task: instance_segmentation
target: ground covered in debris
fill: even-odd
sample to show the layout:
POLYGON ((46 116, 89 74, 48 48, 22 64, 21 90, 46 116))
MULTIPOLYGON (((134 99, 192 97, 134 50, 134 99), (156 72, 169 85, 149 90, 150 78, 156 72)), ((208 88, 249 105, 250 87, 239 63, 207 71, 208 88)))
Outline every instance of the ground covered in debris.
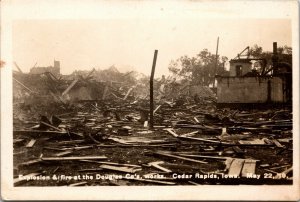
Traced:
POLYGON ((61 103, 39 102, 29 105, 22 102, 14 102, 14 151, 14 180, 15 186, 59 186, 132 185, 192 185, 215 184, 293 184, 292 157, 293 150, 292 133, 292 110, 288 108, 252 109, 244 109, 217 108, 213 102, 179 98, 168 100, 160 100, 156 102, 154 113, 154 127, 149 129, 148 116, 148 99, 121 99, 100 101, 94 100, 82 102, 75 102, 71 105, 67 106, 61 103))

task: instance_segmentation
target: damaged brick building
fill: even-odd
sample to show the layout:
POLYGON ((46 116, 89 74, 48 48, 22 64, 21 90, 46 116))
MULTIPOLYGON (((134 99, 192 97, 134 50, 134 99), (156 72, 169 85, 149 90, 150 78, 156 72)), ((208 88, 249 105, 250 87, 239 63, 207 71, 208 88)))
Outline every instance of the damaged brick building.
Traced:
POLYGON ((250 58, 248 53, 247 58, 241 58, 240 55, 230 61, 230 75, 227 77, 221 76, 217 76, 218 88, 217 87, 218 104, 249 104, 272 103, 274 104, 291 103, 292 99, 292 68, 291 64, 284 62, 280 62, 277 52, 277 43, 273 42, 273 47, 272 66, 267 71, 264 58, 250 58), (262 66, 258 69, 254 69, 252 61, 262 61, 262 66))

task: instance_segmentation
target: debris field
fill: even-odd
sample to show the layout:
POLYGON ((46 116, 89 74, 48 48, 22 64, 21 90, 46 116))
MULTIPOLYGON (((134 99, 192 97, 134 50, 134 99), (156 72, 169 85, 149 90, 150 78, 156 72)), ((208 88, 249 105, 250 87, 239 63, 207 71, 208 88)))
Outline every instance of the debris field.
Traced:
POLYGON ((158 83, 154 93, 155 99, 153 117, 153 129, 149 124, 149 98, 147 94, 148 85, 137 84, 130 86, 119 84, 103 85, 85 78, 70 80, 58 79, 43 75, 35 76, 36 81, 28 76, 13 75, 16 80, 14 87, 13 146, 14 186, 97 186, 178 185, 195 185, 260 184, 293 184, 292 162, 293 146, 293 116, 291 106, 257 108, 251 107, 241 109, 235 108, 219 108, 214 101, 213 92, 206 89, 194 96, 187 94, 174 94, 172 90, 181 88, 171 88, 168 94, 158 83), (88 91, 90 96, 88 100, 71 100, 65 97, 75 88, 79 89, 87 86, 95 88, 100 98, 94 99, 93 94, 94 90, 88 91), (118 88, 111 85, 120 85, 118 88))

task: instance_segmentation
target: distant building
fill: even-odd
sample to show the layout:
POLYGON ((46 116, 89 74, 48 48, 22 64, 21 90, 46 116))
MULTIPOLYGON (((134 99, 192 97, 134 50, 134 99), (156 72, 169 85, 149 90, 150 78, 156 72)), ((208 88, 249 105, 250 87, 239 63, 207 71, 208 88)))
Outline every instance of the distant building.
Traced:
POLYGON ((54 66, 42 67, 34 67, 30 69, 30 74, 41 74, 46 72, 50 72, 51 73, 55 76, 59 76, 60 74, 60 61, 55 61, 54 59, 54 66))

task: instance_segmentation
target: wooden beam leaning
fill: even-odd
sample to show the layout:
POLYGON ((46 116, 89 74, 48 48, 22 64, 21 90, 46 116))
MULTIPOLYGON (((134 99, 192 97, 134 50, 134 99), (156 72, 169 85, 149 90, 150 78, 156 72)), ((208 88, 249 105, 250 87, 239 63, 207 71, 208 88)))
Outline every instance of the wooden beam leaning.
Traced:
POLYGON ((63 96, 69 92, 75 85, 78 81, 78 79, 75 79, 70 85, 62 94, 62 96, 63 96))
POLYGON ((154 55, 152 67, 150 79, 150 128, 153 128, 153 112, 154 108, 153 93, 153 84, 155 69, 157 57, 158 50, 155 50, 154 55))

